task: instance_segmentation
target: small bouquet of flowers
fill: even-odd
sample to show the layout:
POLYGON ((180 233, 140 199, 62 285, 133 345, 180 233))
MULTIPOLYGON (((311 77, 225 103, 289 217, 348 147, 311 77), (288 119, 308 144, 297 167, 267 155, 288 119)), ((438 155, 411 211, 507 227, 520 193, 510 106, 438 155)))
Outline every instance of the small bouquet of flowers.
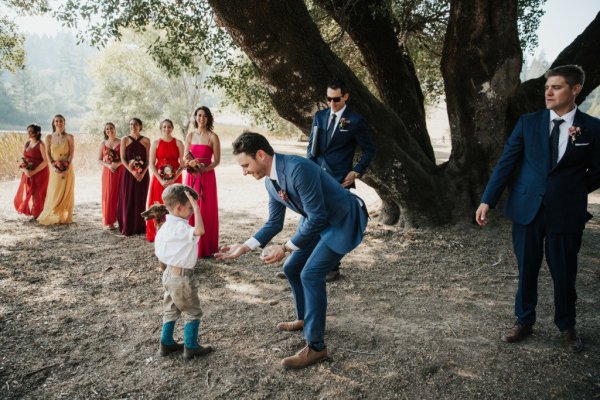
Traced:
POLYGON ((64 172, 68 169, 70 165, 69 161, 62 161, 54 160, 52 164, 55 170, 55 171, 60 173, 64 172))
POLYGON ((197 174, 201 172, 203 167, 205 166, 204 164, 199 162, 199 160, 195 158, 191 152, 188 152, 188 153, 185 158, 186 164, 186 171, 191 174, 197 174))
POLYGON ((166 181, 171 180, 175 177, 175 172, 174 168, 170 165, 166 164, 159 167, 158 172, 161 179, 166 181))
POLYGON ((114 162, 118 162, 120 158, 119 155, 116 150, 108 148, 107 149, 105 156, 104 154, 103 160, 104 162, 109 164, 114 162))
POLYGON ((23 157, 22 156, 19 162, 19 169, 32 170, 33 170, 33 165, 27 158, 23 157))
POLYGON ((136 173, 142 173, 143 170, 145 165, 140 156, 136 156, 136 157, 130 160, 129 162, 129 166, 132 171, 136 173))

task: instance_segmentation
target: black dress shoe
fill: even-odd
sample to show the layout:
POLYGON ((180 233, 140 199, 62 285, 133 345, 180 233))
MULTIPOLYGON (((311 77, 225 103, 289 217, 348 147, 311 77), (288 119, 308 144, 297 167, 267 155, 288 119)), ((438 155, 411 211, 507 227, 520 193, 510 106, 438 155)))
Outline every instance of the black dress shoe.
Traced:
POLYGON ((339 269, 338 270, 334 270, 327 273, 326 276, 326 282, 331 282, 335 281, 339 279, 341 275, 339 269))
POLYGON ((514 343, 518 342, 522 340, 526 337, 532 334, 532 325, 523 325, 516 322, 513 327, 504 333, 501 338, 504 341, 508 343, 514 343))
POLYGON ((275 276, 280 279, 287 279, 287 278, 283 271, 280 271, 276 273, 275 276))
POLYGON ((563 341, 565 349, 571 352, 576 353, 581 352, 584 348, 583 344, 581 340, 577 334, 575 329, 576 328, 572 327, 568 328, 562 332, 563 341))

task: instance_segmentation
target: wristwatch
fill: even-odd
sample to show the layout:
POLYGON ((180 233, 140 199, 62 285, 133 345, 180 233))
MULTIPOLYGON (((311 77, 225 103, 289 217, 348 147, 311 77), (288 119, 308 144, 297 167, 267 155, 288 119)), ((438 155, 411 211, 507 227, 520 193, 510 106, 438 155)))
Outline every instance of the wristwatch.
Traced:
POLYGON ((282 246, 284 254, 289 253, 293 252, 291 251, 293 250, 288 249, 285 244, 280 245, 282 246))

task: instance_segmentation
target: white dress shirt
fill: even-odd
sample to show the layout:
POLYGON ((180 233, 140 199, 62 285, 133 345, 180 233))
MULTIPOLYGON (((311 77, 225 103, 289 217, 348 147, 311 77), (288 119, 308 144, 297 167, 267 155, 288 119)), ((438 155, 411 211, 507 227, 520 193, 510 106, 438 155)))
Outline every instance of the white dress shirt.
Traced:
POLYGON ((166 216, 166 221, 159 229, 155 237, 155 254, 159 260, 169 266, 173 266, 186 269, 193 269, 198 259, 198 243, 200 236, 194 236, 195 227, 190 226, 188 220, 170 214, 166 216))
POLYGON ((562 116, 560 116, 552 110, 550 110, 550 120, 549 135, 550 135, 554 126, 553 119, 561 119, 565 121, 559 126, 560 131, 559 140, 559 149, 557 162, 561 160, 566 150, 569 138, 568 130, 573 124, 575 114, 577 110, 577 105, 575 108, 562 116))
MULTIPOLYGON (((268 178, 275 181, 279 184, 279 180, 277 175, 276 166, 276 154, 274 154, 272 161, 270 174, 268 178)), ((253 250, 260 246, 260 242, 253 237, 251 237, 243 244, 247 246, 252 250, 253 250)), ((290 241, 289 239, 285 246, 293 251, 300 249, 290 241)))

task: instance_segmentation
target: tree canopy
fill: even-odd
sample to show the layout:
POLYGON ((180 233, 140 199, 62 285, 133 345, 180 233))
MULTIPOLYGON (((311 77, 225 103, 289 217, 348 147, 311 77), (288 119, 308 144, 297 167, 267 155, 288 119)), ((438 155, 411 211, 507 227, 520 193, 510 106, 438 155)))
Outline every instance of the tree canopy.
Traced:
MULTIPOLYGON (((73 27, 82 19, 92 23, 81 35, 99 46, 112 37, 119 37, 121 27, 143 30, 149 25, 165 33, 149 46, 150 53, 173 73, 195 66, 195 57, 202 57, 217 71, 223 72, 218 83, 251 104, 261 104, 260 100, 268 99, 272 110, 307 133, 314 111, 324 106, 325 86, 332 77, 343 78, 351 88, 350 106, 367 118, 376 145, 377 153, 370 172, 364 179, 376 189, 383 201, 382 218, 386 223, 440 224, 471 216, 504 141, 519 114, 543 107, 543 76, 520 83, 523 49, 535 42, 535 30, 544 0, 510 0, 499 2, 480 0, 452 0, 445 2, 428 0, 288 0, 284 2, 251 0, 181 0, 175 1, 135 0, 122 4, 106 0, 70 0, 59 13, 60 18, 73 27), (435 97, 443 88, 451 129, 452 152, 447 163, 437 164, 425 120, 424 104, 429 95, 435 97)), ((598 85, 600 78, 599 46, 600 16, 593 21, 551 64, 575 64, 583 65, 588 77, 580 102, 598 85)))

